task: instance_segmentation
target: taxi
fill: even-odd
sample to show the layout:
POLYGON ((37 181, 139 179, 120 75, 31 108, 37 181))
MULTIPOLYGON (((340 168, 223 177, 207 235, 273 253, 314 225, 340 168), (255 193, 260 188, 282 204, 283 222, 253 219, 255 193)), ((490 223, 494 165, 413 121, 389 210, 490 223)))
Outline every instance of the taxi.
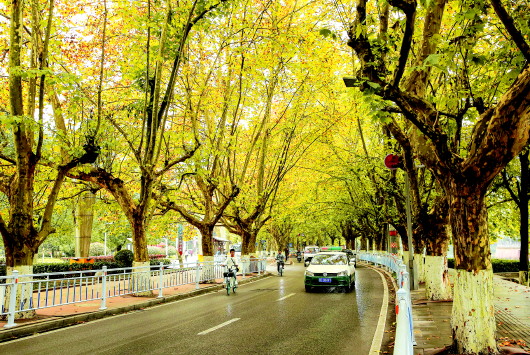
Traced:
POLYGON ((341 252, 320 252, 315 254, 305 272, 304 278, 305 288, 306 292, 310 292, 313 288, 322 287, 343 287, 345 290, 350 291, 355 287, 355 261, 350 259, 347 253, 341 252))

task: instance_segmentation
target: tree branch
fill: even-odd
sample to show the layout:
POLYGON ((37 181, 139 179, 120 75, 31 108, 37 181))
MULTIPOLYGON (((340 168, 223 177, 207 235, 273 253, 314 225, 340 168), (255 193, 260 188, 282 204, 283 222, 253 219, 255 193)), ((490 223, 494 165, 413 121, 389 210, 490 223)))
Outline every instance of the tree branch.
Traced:
POLYGON ((500 20, 501 20, 509 34, 514 42, 521 51, 525 58, 527 62, 530 62, 530 48, 529 44, 525 40, 525 38, 522 34, 516 27, 514 23, 513 19, 507 12, 503 6, 500 0, 491 0, 491 3, 500 20))

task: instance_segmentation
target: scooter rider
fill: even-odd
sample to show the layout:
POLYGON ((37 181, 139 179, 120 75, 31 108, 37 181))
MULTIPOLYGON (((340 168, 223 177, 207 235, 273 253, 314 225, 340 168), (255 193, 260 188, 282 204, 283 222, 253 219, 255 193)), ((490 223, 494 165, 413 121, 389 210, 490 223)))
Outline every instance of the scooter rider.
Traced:
MULTIPOLYGON (((233 266, 235 267, 236 273, 239 271, 238 264, 238 260, 236 256, 235 255, 235 249, 230 249, 230 255, 226 258, 225 262, 220 265, 224 266, 228 266, 226 267, 229 269, 233 266)), ((237 285, 237 277, 235 281, 236 285, 237 285)))
POLYGON ((278 274, 280 271, 280 264, 283 268, 285 264, 285 256, 282 251, 281 248, 278 252, 278 253, 276 257, 277 267, 278 274))
POLYGON ((297 256, 297 261, 300 262, 301 262, 302 258, 302 254, 300 250, 298 250, 296 254, 297 256))

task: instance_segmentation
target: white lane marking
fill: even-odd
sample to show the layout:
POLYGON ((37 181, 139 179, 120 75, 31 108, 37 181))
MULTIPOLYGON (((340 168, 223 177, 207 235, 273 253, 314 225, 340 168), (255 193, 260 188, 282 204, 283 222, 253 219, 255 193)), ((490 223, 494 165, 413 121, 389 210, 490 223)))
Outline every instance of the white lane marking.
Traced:
POLYGON ((279 299, 276 301, 281 301, 286 299, 296 294, 294 293, 292 293, 279 299))
POLYGON ((384 293, 381 310, 379 317, 379 320, 377 326, 371 346, 369 354, 378 354, 380 353, 383 336, 385 327, 388 308, 388 302, 389 296, 387 283, 382 273, 374 268, 374 270, 378 272, 382 280, 384 287, 384 293))
POLYGON ((197 334, 198 335, 204 335, 214 331, 218 329, 228 325, 236 321, 240 320, 240 318, 235 318, 228 321, 211 328, 208 329, 197 334))

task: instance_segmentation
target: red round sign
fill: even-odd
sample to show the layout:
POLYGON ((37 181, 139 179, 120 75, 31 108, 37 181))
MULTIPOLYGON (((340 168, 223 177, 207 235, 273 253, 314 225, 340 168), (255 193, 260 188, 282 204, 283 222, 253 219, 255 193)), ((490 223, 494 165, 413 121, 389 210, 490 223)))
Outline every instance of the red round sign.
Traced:
POLYGON ((393 154, 389 154, 385 157, 384 161, 385 165, 388 169, 394 170, 400 167, 401 165, 401 158, 397 155, 393 154))

